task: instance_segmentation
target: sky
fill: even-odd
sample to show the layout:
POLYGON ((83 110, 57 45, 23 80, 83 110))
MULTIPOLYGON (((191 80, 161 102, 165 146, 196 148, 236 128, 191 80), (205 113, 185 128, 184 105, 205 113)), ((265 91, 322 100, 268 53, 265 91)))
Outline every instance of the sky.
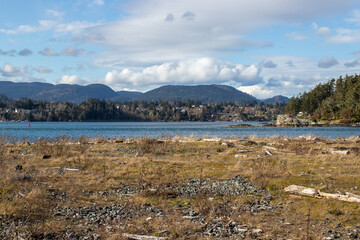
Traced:
POLYGON ((45 82, 55 84, 72 84, 87 85, 97 83, 105 84, 117 91, 124 90, 144 92, 164 85, 182 85, 223 84, 232 86, 261 99, 279 95, 290 97, 311 89, 320 82, 324 83, 340 76, 360 74, 360 0, 352 0, 220 0, 74 0, 70 1, 40 0, 0 0, 0 81, 27 82, 45 82))

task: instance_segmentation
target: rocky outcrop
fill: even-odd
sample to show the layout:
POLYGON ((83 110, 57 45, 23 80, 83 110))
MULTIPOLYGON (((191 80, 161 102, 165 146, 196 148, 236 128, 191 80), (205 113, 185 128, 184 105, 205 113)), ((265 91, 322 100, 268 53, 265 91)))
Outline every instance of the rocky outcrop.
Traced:
POLYGON ((307 126, 314 125, 317 123, 304 119, 300 119, 295 117, 291 117, 287 115, 278 115, 275 125, 279 127, 302 127, 307 126))
POLYGON ((350 123, 330 122, 323 123, 315 122, 309 119, 301 119, 297 117, 294 117, 286 115, 280 114, 275 122, 265 125, 263 126, 272 127, 340 127, 347 126, 358 127, 360 126, 358 123, 348 124, 350 123))

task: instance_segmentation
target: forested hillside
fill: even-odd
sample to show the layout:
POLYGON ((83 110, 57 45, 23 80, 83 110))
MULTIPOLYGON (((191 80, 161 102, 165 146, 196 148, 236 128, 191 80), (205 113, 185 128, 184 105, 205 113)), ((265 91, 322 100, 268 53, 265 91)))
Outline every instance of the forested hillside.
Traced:
POLYGON ((360 76, 356 75, 350 76, 346 76, 344 79, 341 75, 337 80, 333 79, 324 84, 320 83, 312 90, 291 98, 285 110, 288 115, 295 115, 301 112, 308 114, 314 118, 314 120, 338 120, 345 123, 356 122, 360 122, 360 76))
POLYGON ((190 86, 166 85, 147 92, 137 97, 134 100, 151 102, 156 101, 167 101, 171 102, 180 101, 188 101, 186 100, 198 101, 202 103, 208 103, 231 102, 239 103, 241 104, 247 102, 247 103, 256 102, 257 100, 256 98, 244 92, 238 90, 233 87, 224 85, 204 85, 190 86))

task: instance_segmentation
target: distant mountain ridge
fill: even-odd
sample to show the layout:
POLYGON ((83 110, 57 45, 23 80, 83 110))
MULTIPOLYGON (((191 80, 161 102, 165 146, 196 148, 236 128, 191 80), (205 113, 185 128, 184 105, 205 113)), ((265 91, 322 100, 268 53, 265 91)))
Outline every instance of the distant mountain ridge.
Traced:
POLYGON ((287 103, 286 104, 288 103, 290 99, 287 97, 280 95, 276 95, 278 96, 274 96, 274 97, 263 100, 264 103, 267 104, 283 103, 287 103))
POLYGON ((36 100, 52 101, 65 102, 65 101, 77 103, 88 100, 90 98, 110 100, 119 102, 132 101, 185 101, 189 99, 194 101, 198 101, 203 103, 234 102, 238 103, 251 102, 255 101, 268 103, 283 102, 287 102, 288 98, 281 96, 276 96, 272 98, 264 100, 259 100, 251 95, 238 90, 234 87, 223 85, 202 85, 190 86, 168 85, 157 88, 144 93, 128 91, 115 91, 109 87, 103 84, 93 84, 85 86, 65 84, 60 84, 56 85, 48 83, 32 82, 34 83, 16 83, 8 81, 0 81, 0 94, 3 94, 12 99, 29 98, 36 100))
POLYGON ((37 82, 29 83, 16 83, 8 81, 0 81, 0 94, 3 94, 10 98, 14 99, 25 98, 30 98, 36 100, 55 101, 62 102, 66 102, 64 101, 79 103, 87 100, 91 98, 119 101, 129 101, 135 96, 143 94, 138 92, 123 91, 117 92, 107 86, 103 84, 93 84, 85 86, 65 84, 60 84, 56 85, 47 83, 41 83, 37 82))
POLYGON ((248 102, 252 102, 257 100, 256 98, 248 94, 238 90, 232 87, 224 85, 206 85, 188 86, 170 85, 166 85, 147 92, 134 99, 141 101, 142 100, 150 102, 151 101, 185 101, 189 99, 200 102, 205 103, 232 102, 241 103, 248 102))

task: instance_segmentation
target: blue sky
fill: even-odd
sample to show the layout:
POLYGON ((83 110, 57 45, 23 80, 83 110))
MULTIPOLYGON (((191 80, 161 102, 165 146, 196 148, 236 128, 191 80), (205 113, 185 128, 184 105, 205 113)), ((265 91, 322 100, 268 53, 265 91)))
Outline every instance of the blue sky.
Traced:
POLYGON ((115 90, 131 90, 144 91, 168 84, 192 85, 197 84, 227 84, 260 98, 265 98, 281 94, 289 97, 310 89, 319 83, 347 74, 360 74, 360 2, 356 0, 341 1, 337 0, 224 0, 220 1, 198 0, 92 0, 56 1, 34 0, 30 1, 22 0, 7 1, 0 0, 0 81, 61 83, 87 85, 94 83, 106 84, 115 90))

